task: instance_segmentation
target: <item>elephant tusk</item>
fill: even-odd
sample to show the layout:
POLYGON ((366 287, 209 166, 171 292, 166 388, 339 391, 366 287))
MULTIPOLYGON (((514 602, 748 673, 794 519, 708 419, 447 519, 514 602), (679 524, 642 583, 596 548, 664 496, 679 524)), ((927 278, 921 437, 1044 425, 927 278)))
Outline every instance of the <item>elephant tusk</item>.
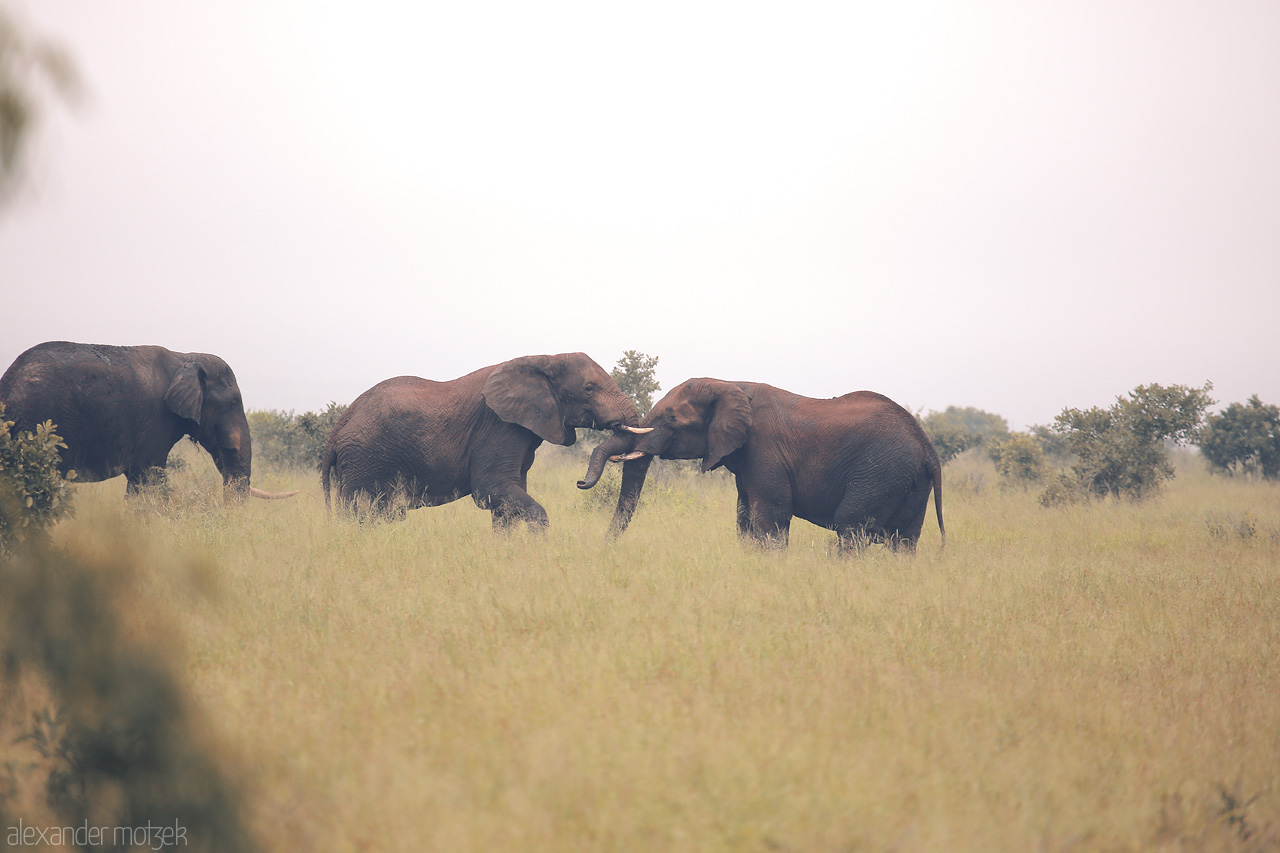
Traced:
POLYGON ((625 454, 610 456, 610 461, 617 462, 623 462, 638 459, 648 455, 646 453, 638 451, 635 451, 625 454))
POLYGON ((267 492, 251 486, 249 492, 253 497, 272 500, 285 499, 297 494, 298 490, 282 493, 267 492))
POLYGON ((616 427, 617 430, 629 432, 635 434, 645 434, 653 431, 655 428, 640 428, 623 424, 616 427))

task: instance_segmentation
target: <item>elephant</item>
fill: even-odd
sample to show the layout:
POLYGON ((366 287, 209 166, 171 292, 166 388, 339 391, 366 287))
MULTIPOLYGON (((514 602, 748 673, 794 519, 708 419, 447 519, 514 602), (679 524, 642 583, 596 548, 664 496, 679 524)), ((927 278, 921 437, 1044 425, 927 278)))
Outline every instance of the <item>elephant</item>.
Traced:
POLYGON ((252 452, 250 432, 237 379, 228 364, 215 354, 176 352, 156 345, 119 346, 53 341, 36 345, 21 354, 0 378, 0 399, 15 430, 34 430, 37 424, 50 420, 66 445, 59 464, 63 475, 75 470, 77 482, 98 482, 124 474, 127 481, 126 494, 133 494, 165 468, 170 449, 184 436, 189 436, 209 452, 221 476, 227 497, 289 498, 297 492, 269 493, 250 486, 252 452))
POLYGON ((699 378, 683 382, 658 402, 644 420, 645 435, 614 434, 595 448, 579 489, 594 487, 608 460, 624 462, 621 490, 609 533, 611 539, 623 534, 634 512, 652 459, 701 459, 703 473, 723 466, 736 477, 738 534, 749 542, 786 547, 793 515, 836 532, 841 552, 857 551, 869 541, 914 551, 933 490, 940 534, 945 545, 942 505, 941 462, 932 444, 912 414, 885 396, 862 390, 831 399, 808 398, 766 384, 699 378))
POLYGON ((344 507, 351 508, 361 496, 375 508, 402 516, 407 509, 440 505, 470 495, 478 507, 491 511, 494 530, 507 529, 519 520, 538 530, 550 524, 545 509, 527 492, 527 474, 542 441, 565 446, 576 443, 576 428, 635 430, 639 419, 634 405, 607 372, 583 352, 518 357, 445 382, 403 375, 385 380, 359 395, 331 430, 322 455, 322 487, 329 507, 331 472, 336 475, 338 495, 344 507))

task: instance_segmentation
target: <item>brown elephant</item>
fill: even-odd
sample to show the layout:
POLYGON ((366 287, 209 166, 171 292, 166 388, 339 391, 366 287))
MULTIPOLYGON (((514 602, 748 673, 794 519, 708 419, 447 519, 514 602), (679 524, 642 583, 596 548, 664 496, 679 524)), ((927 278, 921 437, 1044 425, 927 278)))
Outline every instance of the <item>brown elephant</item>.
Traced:
POLYGON ((643 422, 648 434, 614 434, 595 449, 580 488, 591 488, 597 482, 608 459, 625 462, 620 496, 610 530, 613 537, 622 534, 632 518, 652 458, 701 459, 704 472, 723 466, 735 475, 737 490, 737 524, 740 535, 756 542, 786 545, 793 515, 837 532, 842 550, 851 550, 870 540, 913 549, 921 533, 931 490, 934 494, 939 528, 945 544, 941 499, 941 465, 935 449, 912 414, 881 394, 861 390, 833 399, 811 399, 765 384, 702 378, 685 381, 657 403, 643 422))
POLYGON ((340 501, 350 507, 360 495, 377 508, 399 510, 444 504, 471 494, 477 506, 491 511, 495 529, 522 520, 535 527, 545 527, 549 520, 543 507, 527 493, 527 474, 542 441, 568 446, 576 443, 576 428, 634 430, 639 419, 633 403, 598 364, 582 352, 553 355, 530 355, 486 367, 452 381, 435 381, 408 375, 383 381, 359 396, 334 426, 324 448, 321 480, 328 506, 330 498, 330 476, 335 473, 340 501))
POLYGON ((75 471, 78 482, 97 482, 125 474, 128 493, 133 493, 158 470, 163 471, 171 448, 184 436, 190 436, 210 453, 230 495, 281 499, 297 493, 268 493, 250 486, 252 453, 251 438, 240 389, 233 372, 224 360, 211 354, 175 352, 159 346, 109 346, 58 341, 39 344, 21 354, 0 379, 0 398, 16 431, 29 431, 49 419, 67 446, 61 456, 61 472, 75 471))

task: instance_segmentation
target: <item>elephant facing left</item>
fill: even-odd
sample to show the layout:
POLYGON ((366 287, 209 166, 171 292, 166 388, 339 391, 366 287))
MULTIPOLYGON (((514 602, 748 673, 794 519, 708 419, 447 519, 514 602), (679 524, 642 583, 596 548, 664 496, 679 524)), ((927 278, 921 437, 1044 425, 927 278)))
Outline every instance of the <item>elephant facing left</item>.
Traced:
POLYGON ((56 341, 39 344, 22 353, 0 378, 0 401, 6 406, 6 418, 14 422, 14 431, 34 430, 39 423, 50 420, 65 443, 60 466, 63 474, 75 469, 77 482, 97 482, 125 474, 128 494, 136 492, 158 468, 164 470, 171 447, 188 435, 210 453, 229 497, 285 498, 297 493, 269 493, 250 486, 252 450, 250 434, 241 394, 234 373, 224 360, 212 354, 175 352, 160 346, 113 346, 56 341))

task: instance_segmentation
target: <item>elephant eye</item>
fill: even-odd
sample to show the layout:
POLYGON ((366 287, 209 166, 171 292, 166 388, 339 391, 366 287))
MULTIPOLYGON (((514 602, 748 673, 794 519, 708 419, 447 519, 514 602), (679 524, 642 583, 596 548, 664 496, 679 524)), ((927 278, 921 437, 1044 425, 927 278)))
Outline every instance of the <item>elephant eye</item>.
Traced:
POLYGON ((597 387, 594 383, 588 382, 584 387, 584 392, 588 395, 592 395, 597 391, 597 387))

